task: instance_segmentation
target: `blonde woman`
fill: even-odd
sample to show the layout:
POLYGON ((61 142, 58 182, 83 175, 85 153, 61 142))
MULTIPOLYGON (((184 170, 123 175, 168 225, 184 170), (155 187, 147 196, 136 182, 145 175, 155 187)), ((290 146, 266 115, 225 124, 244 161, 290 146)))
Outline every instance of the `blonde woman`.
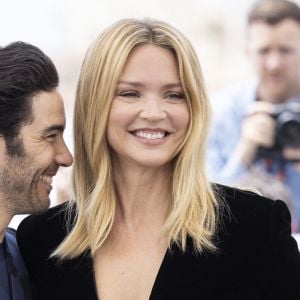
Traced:
POLYGON ((26 218, 19 229, 18 240, 34 286, 37 299, 182 299, 275 299, 279 295, 296 295, 299 275, 299 255, 296 243, 290 235, 290 217, 284 202, 278 201, 274 202, 251 193, 209 183, 205 174, 204 159, 204 150, 209 121, 210 109, 199 64, 193 48, 184 36, 170 25, 156 21, 122 20, 111 26, 100 35, 88 50, 81 71, 76 98, 74 125, 75 149, 74 183, 76 201, 50 209, 45 215, 26 218))

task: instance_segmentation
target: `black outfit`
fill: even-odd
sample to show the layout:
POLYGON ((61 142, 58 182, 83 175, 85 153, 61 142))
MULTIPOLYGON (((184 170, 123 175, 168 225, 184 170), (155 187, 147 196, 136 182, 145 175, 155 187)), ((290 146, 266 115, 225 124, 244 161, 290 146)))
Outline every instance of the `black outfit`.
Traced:
MULTIPOLYGON (((228 207, 222 214, 222 224, 215 237, 215 242, 219 249, 217 253, 206 252, 199 255, 193 251, 192 241, 188 239, 188 247, 184 253, 175 245, 166 253, 151 292, 150 300, 163 299, 226 299, 230 300, 241 299, 245 300, 270 299, 300 299, 300 257, 296 241, 290 235, 290 214, 285 204, 281 201, 273 201, 259 196, 253 193, 222 186, 217 186, 218 192, 223 195, 224 201, 228 207)), ((36 300, 97 299, 92 263, 92 259, 88 253, 77 258, 59 263, 54 259, 50 259, 49 255, 66 235, 64 205, 60 205, 39 216, 31 216, 25 219, 19 227, 17 238, 21 252, 24 257, 33 284, 36 300)))

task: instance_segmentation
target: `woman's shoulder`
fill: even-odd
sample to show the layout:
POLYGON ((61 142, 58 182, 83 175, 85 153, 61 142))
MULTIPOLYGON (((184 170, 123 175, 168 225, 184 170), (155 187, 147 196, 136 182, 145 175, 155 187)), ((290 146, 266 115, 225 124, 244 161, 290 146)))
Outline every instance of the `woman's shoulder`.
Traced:
POLYGON ((31 215, 24 219, 20 224, 18 228, 18 233, 27 230, 34 232, 36 234, 42 233, 44 235, 49 229, 53 231, 53 228, 61 229, 64 227, 66 218, 68 217, 69 207, 68 203, 64 203, 50 208, 45 212, 41 214, 31 215))
POLYGON ((72 224, 75 217, 76 211, 75 207, 73 208, 66 203, 48 209, 45 213, 37 215, 30 215, 22 221, 17 230, 17 239, 19 247, 23 255, 28 251, 33 255, 47 255, 56 248, 59 243, 64 239, 68 231, 69 231, 68 224, 72 224))
POLYGON ((216 184, 218 185, 214 185, 214 189, 223 209, 221 215, 223 223, 227 227, 234 228, 239 231, 243 231, 246 234, 254 234, 257 236, 266 235, 270 236, 271 233, 277 233, 284 229, 287 233, 291 231, 290 227, 291 219, 290 213, 285 203, 280 200, 272 200, 262 196, 252 191, 216 184))
POLYGON ((242 217, 246 217, 255 211, 255 212, 264 214, 269 212, 275 206, 286 207, 286 205, 283 201, 279 200, 273 200, 265 197, 257 193, 252 190, 246 189, 242 189, 235 187, 227 186, 219 184, 214 184, 214 190, 217 197, 223 206, 227 207, 231 212, 241 216, 242 217))

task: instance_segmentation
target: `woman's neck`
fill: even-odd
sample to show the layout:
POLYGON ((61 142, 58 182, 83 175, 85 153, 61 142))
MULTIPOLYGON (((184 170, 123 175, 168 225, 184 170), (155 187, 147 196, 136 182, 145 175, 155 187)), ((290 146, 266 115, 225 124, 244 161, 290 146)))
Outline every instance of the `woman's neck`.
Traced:
POLYGON ((116 188, 118 203, 117 216, 116 214, 117 220, 130 226, 136 227, 138 225, 140 228, 144 223, 146 227, 150 223, 154 223, 162 225, 168 212, 171 200, 172 190, 172 173, 170 165, 157 168, 143 168, 131 166, 129 167, 123 166, 119 166, 115 171, 114 178, 116 188))

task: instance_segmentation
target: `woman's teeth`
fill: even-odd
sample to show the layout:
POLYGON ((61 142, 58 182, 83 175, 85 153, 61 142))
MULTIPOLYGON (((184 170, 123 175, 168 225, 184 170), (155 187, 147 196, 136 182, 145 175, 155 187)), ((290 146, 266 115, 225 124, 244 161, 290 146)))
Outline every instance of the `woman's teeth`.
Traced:
POLYGON ((148 139, 161 139, 165 137, 166 133, 167 132, 151 132, 153 133, 141 131, 136 131, 134 134, 138 137, 148 139))

